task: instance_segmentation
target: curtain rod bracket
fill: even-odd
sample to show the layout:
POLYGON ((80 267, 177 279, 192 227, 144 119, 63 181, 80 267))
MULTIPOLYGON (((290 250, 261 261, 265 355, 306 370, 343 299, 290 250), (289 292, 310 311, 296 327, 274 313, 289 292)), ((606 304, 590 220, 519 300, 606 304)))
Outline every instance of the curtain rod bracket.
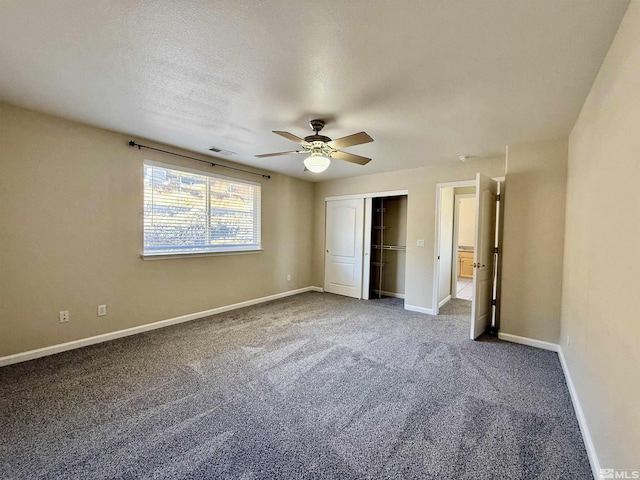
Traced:
POLYGON ((189 156, 152 147, 136 143, 133 139, 128 142, 128 146, 134 147, 138 147, 138 149, 144 148, 188 159, 208 164, 213 167, 217 167, 229 169, 241 172, 247 174, 259 176, 266 179, 270 179, 272 177, 270 175, 254 172, 238 168, 220 164, 215 163, 210 161, 204 160, 189 156))

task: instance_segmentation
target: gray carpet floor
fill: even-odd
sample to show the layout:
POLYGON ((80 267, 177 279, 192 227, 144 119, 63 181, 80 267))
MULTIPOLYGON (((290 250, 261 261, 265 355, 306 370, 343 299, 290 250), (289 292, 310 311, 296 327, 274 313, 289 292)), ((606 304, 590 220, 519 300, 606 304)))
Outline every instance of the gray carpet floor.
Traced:
POLYGON ((590 468, 557 354, 493 339, 468 340, 470 302, 458 300, 445 305, 438 317, 405 311, 398 300, 366 301, 319 293, 307 293, 0 369, 0 478, 94 479, 181 478, 286 479, 308 478, 353 479, 590 479, 590 468))

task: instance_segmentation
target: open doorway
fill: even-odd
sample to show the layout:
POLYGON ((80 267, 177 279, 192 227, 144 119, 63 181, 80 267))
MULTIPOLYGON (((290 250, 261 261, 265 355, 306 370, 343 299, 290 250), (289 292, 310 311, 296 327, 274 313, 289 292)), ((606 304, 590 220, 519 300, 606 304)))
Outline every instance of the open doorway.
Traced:
POLYGON ((436 184, 436 213, 434 278, 433 287, 433 314, 438 315, 441 307, 452 301, 456 303, 463 302, 471 305, 470 332, 470 339, 476 339, 483 333, 492 329, 497 323, 497 301, 499 281, 498 274, 499 237, 500 195, 500 182, 505 178, 495 179, 476 173, 476 180, 436 184), (458 204, 456 195, 473 195, 475 204, 465 205, 475 212, 474 218, 469 222, 474 231, 472 243, 464 237, 465 233, 460 231, 460 207, 462 203, 458 204), (468 191, 458 190, 467 187, 474 188, 468 191))
MULTIPOLYGON (((475 213, 470 219, 465 209, 460 223, 460 206, 459 202, 461 198, 475 199, 475 181, 469 181, 438 185, 437 212, 438 224, 436 244, 436 273, 437 281, 435 285, 434 296, 437 300, 437 308, 434 313, 438 315, 439 309, 451 301, 459 299, 469 301, 473 299, 473 258, 475 238, 475 213), (462 222, 462 231, 459 230, 462 222)), ((468 207, 468 203, 463 206, 468 207)))
POLYGON ((452 298, 469 301, 473 300, 473 263, 475 238, 476 218, 475 214, 476 204, 475 187, 459 187, 454 189, 453 247, 452 264, 452 298))

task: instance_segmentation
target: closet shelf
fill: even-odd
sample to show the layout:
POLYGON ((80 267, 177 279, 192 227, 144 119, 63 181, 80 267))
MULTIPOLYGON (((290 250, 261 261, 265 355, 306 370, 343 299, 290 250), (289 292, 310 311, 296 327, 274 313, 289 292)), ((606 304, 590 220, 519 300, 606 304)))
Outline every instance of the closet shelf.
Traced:
POLYGON ((406 251, 406 246, 392 245, 388 245, 385 244, 381 245, 372 245, 373 248, 379 250, 381 249, 384 250, 406 251))

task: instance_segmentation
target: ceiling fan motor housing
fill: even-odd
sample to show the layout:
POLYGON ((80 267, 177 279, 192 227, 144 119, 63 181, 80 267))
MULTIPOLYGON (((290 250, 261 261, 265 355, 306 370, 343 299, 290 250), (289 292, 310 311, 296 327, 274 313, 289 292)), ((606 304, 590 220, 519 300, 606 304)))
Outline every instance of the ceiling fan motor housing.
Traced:
POLYGON ((326 136, 315 134, 317 135, 311 135, 304 138, 305 141, 311 143, 318 141, 323 142, 330 142, 331 138, 326 136))
POLYGON ((310 120, 309 125, 313 131, 318 132, 322 130, 325 125, 325 121, 320 119, 312 119, 314 120, 310 120))
POLYGON ((314 119, 309 122, 309 125, 313 131, 314 130, 315 134, 308 136, 304 138, 305 141, 311 143, 319 141, 320 142, 327 142, 332 141, 330 137, 319 135, 318 132, 322 130, 325 125, 325 121, 320 119, 314 119))

